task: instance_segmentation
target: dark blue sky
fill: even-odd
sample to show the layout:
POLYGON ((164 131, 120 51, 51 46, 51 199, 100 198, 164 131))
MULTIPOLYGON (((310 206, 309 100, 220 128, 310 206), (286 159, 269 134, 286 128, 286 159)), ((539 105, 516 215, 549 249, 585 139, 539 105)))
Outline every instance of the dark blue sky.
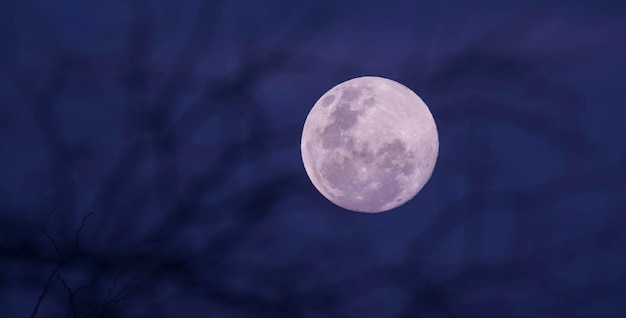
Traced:
POLYGON ((626 224, 625 80, 626 66, 626 3, 615 1, 357 1, 62 1, 4 0, 0 8, 0 317, 269 317, 623 317, 626 313, 626 241, 622 230, 626 224), (375 215, 354 214, 329 203, 310 183, 300 159, 300 135, 307 113, 321 94, 338 83, 364 74, 391 78, 413 89, 430 107, 440 131, 440 154, 432 179, 412 201, 392 211, 375 215))

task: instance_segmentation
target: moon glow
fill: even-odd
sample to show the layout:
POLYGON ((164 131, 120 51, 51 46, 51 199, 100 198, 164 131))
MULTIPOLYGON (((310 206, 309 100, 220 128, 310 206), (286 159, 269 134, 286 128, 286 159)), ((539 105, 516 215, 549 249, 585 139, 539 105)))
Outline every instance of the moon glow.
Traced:
POLYGON ((316 189, 327 199, 342 208, 358 212, 374 213, 387 211, 406 203, 420 191, 431 177, 438 156, 439 144, 437 128, 432 114, 420 97, 404 85, 386 78, 367 76, 352 79, 336 85, 319 98, 307 116, 302 133, 301 144, 302 159, 306 172, 316 189))

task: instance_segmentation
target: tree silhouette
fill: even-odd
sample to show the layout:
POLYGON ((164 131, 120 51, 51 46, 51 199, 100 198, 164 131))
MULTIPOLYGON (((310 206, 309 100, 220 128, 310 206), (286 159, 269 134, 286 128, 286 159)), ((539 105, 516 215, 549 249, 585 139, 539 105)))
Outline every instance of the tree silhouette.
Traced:
POLYGON ((81 224, 75 232, 72 244, 69 249, 64 250, 50 234, 46 228, 51 218, 58 207, 55 207, 48 215, 44 222, 38 228, 53 248, 58 257, 56 266, 52 270, 48 276, 30 316, 32 318, 37 317, 42 303, 55 283, 60 283, 67 292, 67 317, 99 317, 108 315, 122 308, 138 294, 142 289, 138 281, 140 271, 135 272, 130 278, 121 285, 120 278, 121 275, 117 275, 109 288, 105 298, 98 304, 89 309, 89 306, 91 301, 82 296, 89 291, 89 289, 98 284, 103 284, 102 279, 96 271, 92 280, 77 287, 71 287, 67 280, 63 276, 63 270, 69 267, 75 267, 77 264, 72 264, 80 251, 80 235, 85 227, 87 220, 93 213, 89 213, 83 217, 81 224))

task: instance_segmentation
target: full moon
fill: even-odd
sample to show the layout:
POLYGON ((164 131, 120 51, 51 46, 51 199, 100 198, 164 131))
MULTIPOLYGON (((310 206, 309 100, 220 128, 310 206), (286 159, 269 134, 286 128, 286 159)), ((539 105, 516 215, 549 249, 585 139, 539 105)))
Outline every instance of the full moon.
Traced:
POLYGON ((367 76, 352 79, 336 85, 320 97, 307 116, 302 133, 301 144, 302 160, 307 174, 316 189, 331 202, 345 209, 357 212, 374 213, 391 210, 409 201, 421 190, 431 177, 438 156, 439 144, 437 128, 430 110, 418 95, 404 85, 386 78, 367 76))

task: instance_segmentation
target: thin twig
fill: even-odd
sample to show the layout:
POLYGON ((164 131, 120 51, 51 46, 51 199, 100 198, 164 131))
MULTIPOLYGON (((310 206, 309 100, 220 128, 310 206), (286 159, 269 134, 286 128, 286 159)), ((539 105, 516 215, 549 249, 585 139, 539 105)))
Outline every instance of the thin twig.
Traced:
POLYGON ((57 280, 59 280, 66 289, 67 290, 69 295, 68 298, 68 302, 72 310, 73 317, 76 318, 78 317, 74 300, 74 296, 77 291, 72 291, 72 290, 65 281, 58 273, 57 276, 57 280))
POLYGON ((51 273, 48 278, 44 287, 38 298, 37 302, 33 310, 33 311, 29 317, 33 318, 35 317, 42 302, 48 292, 51 285, 53 281, 53 279, 61 269, 64 266, 65 262, 63 259, 55 268, 51 273))
POLYGON ((57 204, 50 212, 49 212, 44 222, 40 225, 38 225, 38 227, 45 237, 50 241, 60 258, 60 260, 64 260, 64 256, 62 252, 56 243, 56 242, 49 234, 46 230, 46 227, 53 213, 57 210, 58 206, 57 204))
POLYGON ((85 224, 87 220, 90 216, 94 214, 94 212, 92 211, 83 217, 81 224, 81 226, 76 230, 74 248, 73 253, 76 253, 77 250, 79 245, 79 241, 80 233, 85 226, 85 224))

